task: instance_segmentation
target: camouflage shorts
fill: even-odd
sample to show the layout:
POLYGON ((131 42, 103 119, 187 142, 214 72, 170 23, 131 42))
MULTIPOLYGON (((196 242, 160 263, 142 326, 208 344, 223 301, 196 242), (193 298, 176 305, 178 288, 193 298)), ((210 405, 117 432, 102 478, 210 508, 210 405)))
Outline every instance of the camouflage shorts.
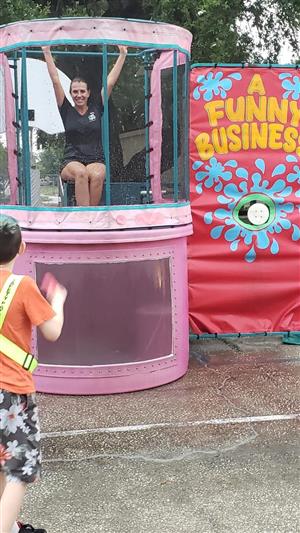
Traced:
POLYGON ((8 481, 21 481, 25 483, 31 483, 37 480, 40 476, 41 463, 40 442, 40 432, 37 407, 34 394, 21 395, 13 393, 0 389, 0 471, 4 473, 8 481))

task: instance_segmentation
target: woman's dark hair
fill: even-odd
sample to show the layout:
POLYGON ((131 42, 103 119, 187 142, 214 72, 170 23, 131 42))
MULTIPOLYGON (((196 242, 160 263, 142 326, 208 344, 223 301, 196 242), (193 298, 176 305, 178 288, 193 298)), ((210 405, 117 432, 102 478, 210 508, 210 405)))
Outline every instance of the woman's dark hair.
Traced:
POLYGON ((70 86, 70 92, 71 94, 72 84, 75 82, 82 82, 86 84, 88 90, 90 91, 90 88, 88 82, 83 78, 79 76, 74 77, 71 81, 70 86))
POLYGON ((22 239, 21 232, 18 222, 14 218, 4 215, 0 215, 0 264, 6 264, 13 260, 17 255, 19 251, 22 239))

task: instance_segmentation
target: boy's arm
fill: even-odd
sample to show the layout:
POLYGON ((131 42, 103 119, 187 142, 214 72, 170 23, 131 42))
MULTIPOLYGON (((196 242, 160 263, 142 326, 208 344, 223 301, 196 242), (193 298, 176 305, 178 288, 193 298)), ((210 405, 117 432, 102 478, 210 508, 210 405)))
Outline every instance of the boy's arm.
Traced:
POLYGON ((61 333, 63 325, 64 319, 64 303, 66 299, 67 295, 67 290, 61 285, 57 283, 49 295, 48 293, 47 297, 54 312, 56 313, 54 317, 42 323, 39 327, 41 332, 45 338, 49 341, 56 341, 59 337, 61 333))

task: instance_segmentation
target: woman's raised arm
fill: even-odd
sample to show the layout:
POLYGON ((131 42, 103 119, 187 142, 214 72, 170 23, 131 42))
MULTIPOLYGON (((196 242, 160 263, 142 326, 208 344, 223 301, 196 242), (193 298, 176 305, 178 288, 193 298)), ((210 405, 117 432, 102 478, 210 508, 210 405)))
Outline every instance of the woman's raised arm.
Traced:
POLYGON ((65 97, 65 93, 60 81, 57 68, 54 62, 51 52, 50 46, 43 46, 42 49, 47 66, 48 70, 53 86, 55 94, 58 107, 61 107, 63 103, 65 97))
MULTIPOLYGON (((119 77, 123 67, 126 58, 127 52, 127 47, 125 46, 118 46, 120 53, 120 54, 115 64, 112 68, 107 77, 107 94, 108 98, 109 98, 113 88, 117 81, 119 77)), ((101 91, 102 102, 103 102, 104 96, 104 92, 103 87, 101 91)))

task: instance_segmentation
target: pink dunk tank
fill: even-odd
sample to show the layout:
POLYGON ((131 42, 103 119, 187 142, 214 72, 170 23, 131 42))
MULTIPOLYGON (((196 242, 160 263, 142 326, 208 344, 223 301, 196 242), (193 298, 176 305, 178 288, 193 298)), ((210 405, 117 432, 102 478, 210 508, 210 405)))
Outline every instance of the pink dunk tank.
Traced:
POLYGON ((37 391, 62 394, 104 394, 138 390, 157 386, 179 378, 186 372, 188 363, 187 240, 192 231, 189 197, 188 124, 188 98, 190 33, 182 28, 162 23, 115 19, 69 18, 23 22, 0 27, 0 142, 6 158, 6 168, 0 171, 0 189, 1 211, 16 218, 20 223, 27 246, 26 254, 18 259, 16 271, 32 276, 41 287, 45 273, 50 272, 68 289, 63 333, 57 343, 48 343, 38 334, 33 340, 33 351, 40 359, 35 375, 37 391), (66 98, 73 104, 69 91, 71 80, 77 75, 88 81, 92 98, 96 100, 102 92, 101 140, 105 158, 105 182, 99 206, 80 207, 73 183, 61 179, 60 167, 64 146, 64 129, 41 48, 49 44, 66 98), (108 90, 109 74, 119 54, 118 46, 127 46, 126 60, 117 83, 110 96, 108 90))

